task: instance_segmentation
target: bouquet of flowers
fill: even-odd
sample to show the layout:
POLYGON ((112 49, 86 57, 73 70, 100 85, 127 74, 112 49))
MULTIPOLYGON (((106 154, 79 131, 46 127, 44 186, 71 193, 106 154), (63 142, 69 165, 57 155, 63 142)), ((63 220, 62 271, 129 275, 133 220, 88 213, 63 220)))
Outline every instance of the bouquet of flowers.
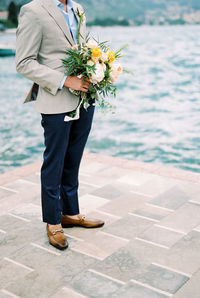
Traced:
MULTIPOLYGON (((108 42, 99 42, 94 39, 87 37, 85 43, 80 44, 80 25, 83 20, 84 15, 79 12, 78 11, 80 20, 77 41, 77 45, 74 46, 66 51, 67 57, 62 60, 66 71, 66 75, 71 76, 77 76, 83 79, 88 78, 90 82, 89 88, 87 92, 78 91, 70 89, 71 92, 79 97, 85 109, 89 106, 89 101, 92 99, 96 99, 95 104, 101 108, 113 110, 113 106, 105 99, 110 95, 116 96, 116 91, 117 89, 114 83, 122 72, 123 70, 121 65, 118 60, 122 57, 121 51, 126 47, 126 45, 121 48, 115 52, 111 50, 108 46, 108 42)), ((71 118, 75 116, 77 111, 75 110, 70 114, 71 118)))

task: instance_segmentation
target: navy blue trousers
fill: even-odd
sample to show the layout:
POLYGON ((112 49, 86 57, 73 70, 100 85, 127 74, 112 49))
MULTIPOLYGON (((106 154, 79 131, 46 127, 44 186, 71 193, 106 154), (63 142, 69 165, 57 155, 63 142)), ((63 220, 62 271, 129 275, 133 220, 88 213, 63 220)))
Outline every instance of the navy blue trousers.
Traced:
POLYGON ((42 118, 41 123, 44 130, 44 135, 45 149, 43 157, 43 164, 41 170, 42 209, 42 213, 43 221, 53 225, 61 223, 61 214, 74 215, 79 214, 78 191, 78 175, 80 163, 86 142, 91 128, 94 111, 94 106, 91 105, 86 111, 82 106, 80 110, 80 119, 67 122, 64 122, 64 117, 70 113, 54 114, 41 114, 42 118))

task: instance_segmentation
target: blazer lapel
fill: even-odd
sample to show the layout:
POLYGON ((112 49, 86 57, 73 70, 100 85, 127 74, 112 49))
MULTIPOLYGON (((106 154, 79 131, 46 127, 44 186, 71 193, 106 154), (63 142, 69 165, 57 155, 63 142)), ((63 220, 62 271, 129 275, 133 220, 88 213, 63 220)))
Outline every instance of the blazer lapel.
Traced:
POLYGON ((53 17, 57 24, 63 32, 66 37, 71 45, 74 45, 74 42, 67 24, 66 25, 66 21, 62 13, 53 0, 42 0, 42 5, 48 12, 51 16, 52 17, 53 17))

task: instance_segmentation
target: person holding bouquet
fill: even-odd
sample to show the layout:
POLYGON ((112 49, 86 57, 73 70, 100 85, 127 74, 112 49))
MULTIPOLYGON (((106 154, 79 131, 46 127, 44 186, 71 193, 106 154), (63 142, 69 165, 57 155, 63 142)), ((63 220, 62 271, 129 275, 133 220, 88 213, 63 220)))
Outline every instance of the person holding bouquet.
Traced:
POLYGON ((28 4, 24 5, 21 9, 19 17, 19 24, 17 29, 16 56, 16 68, 19 73, 26 78, 33 81, 33 86, 27 96, 25 102, 35 101, 35 107, 37 111, 41 113, 41 124, 44 130, 44 137, 45 149, 43 159, 43 164, 41 170, 41 186, 42 218, 46 225, 46 229, 50 244, 60 249, 65 249, 68 245, 66 237, 63 232, 63 228, 71 226, 80 226, 90 228, 100 227, 105 223, 101 220, 88 218, 80 214, 78 198, 78 176, 80 163, 86 142, 91 128, 95 106, 94 107, 95 98, 93 97, 87 101, 87 111, 83 105, 79 105, 81 99, 74 92, 81 94, 87 93, 90 87, 90 80, 86 77, 66 74, 66 70, 62 61, 66 58, 66 51, 77 45, 77 34, 79 34, 80 43, 84 43, 86 36, 86 27, 83 9, 81 5, 71 0, 34 0, 28 4), (76 108, 79 107, 79 117, 75 119, 69 117, 76 108), (71 121, 65 121, 67 116, 71 121))

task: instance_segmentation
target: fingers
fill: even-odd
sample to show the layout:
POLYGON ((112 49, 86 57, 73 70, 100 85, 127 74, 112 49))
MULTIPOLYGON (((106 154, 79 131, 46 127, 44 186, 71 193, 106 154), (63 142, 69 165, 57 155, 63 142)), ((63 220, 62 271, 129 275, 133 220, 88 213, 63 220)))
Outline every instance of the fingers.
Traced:
POLYGON ((85 91, 87 92, 89 88, 90 82, 84 82, 81 84, 81 88, 85 90, 83 91, 87 90, 85 91))
POLYGON ((81 84, 82 82, 82 86, 89 86, 90 85, 90 81, 82 81, 81 84))
POLYGON ((90 84, 91 83, 84 83, 84 82, 80 85, 83 87, 87 87, 88 88, 90 84))
POLYGON ((89 78, 85 77, 83 77, 85 78, 81 81, 84 82, 90 83, 89 78))
POLYGON ((84 86, 80 88, 80 91, 87 92, 88 91, 88 87, 84 87, 84 86))
POLYGON ((87 92, 89 88, 89 84, 83 83, 82 83, 80 87, 81 92, 82 91, 87 92))
POLYGON ((83 81, 82 79, 81 82, 82 86, 87 87, 89 87, 90 83, 89 79, 85 77, 83 81))
POLYGON ((86 76, 84 79, 80 79, 81 81, 80 89, 78 90, 85 92, 87 92, 89 88, 90 82, 88 78, 86 76))

